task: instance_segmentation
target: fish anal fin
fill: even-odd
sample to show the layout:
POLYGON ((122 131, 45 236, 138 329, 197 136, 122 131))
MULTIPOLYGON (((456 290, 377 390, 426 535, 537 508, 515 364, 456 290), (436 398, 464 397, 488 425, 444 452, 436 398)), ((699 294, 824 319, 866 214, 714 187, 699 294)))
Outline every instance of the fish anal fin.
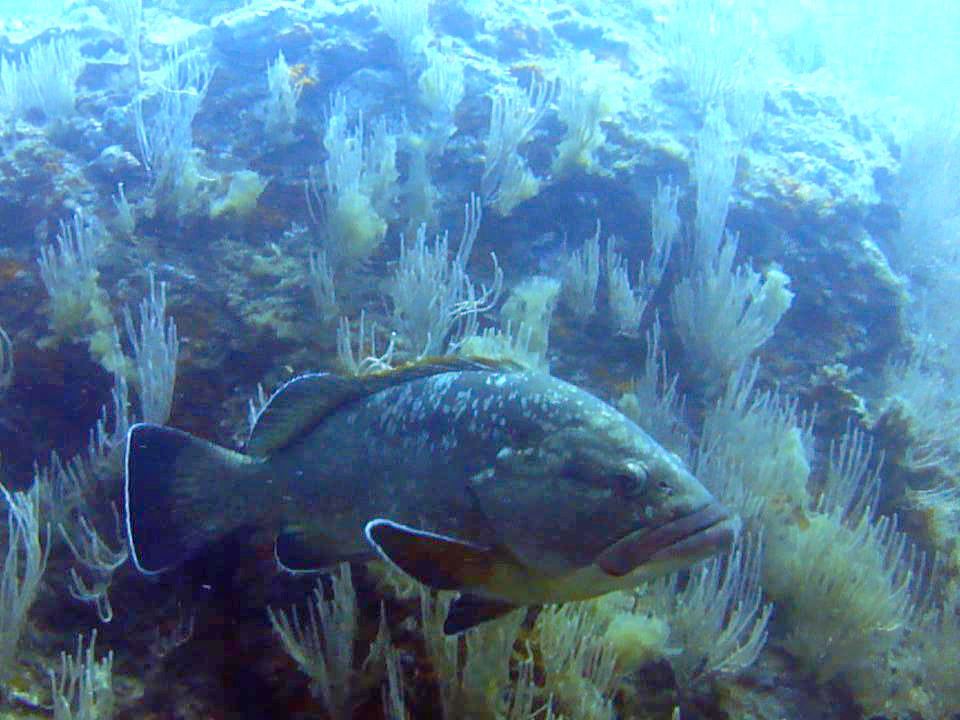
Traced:
POLYGON ((438 590, 455 590, 486 587, 491 583, 503 559, 495 550, 445 536, 416 529, 386 519, 374 519, 366 525, 365 532, 367 539, 380 555, 422 583, 438 590))
POLYGON ((516 605, 502 601, 487 599, 471 593, 463 593, 451 603, 443 628, 445 635, 455 635, 470 629, 480 624, 500 617, 516 609, 516 605))
POLYGON ((364 561, 370 559, 370 553, 345 553, 337 552, 334 544, 325 534, 298 527, 292 527, 282 531, 276 536, 274 550, 276 562, 283 570, 294 574, 319 572, 330 569, 342 562, 364 561))

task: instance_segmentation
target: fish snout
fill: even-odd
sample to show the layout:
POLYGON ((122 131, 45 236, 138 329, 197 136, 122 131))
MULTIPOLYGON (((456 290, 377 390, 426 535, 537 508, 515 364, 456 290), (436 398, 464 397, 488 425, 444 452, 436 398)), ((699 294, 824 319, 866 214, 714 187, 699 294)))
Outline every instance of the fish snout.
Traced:
POLYGON ((680 567, 728 550, 736 539, 741 527, 740 518, 718 501, 712 500, 699 509, 654 528, 641 528, 630 533, 602 551, 596 560, 596 564, 607 574, 616 577, 622 577, 643 566, 656 564, 668 567, 680 567))

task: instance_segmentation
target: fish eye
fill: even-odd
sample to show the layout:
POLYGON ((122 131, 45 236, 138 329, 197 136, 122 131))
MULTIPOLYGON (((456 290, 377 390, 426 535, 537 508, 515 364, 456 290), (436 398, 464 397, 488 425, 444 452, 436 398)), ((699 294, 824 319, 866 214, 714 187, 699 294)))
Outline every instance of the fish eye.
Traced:
POLYGON ((637 477, 626 473, 619 473, 611 476, 611 486, 618 497, 627 497, 631 495, 637 484, 637 477))

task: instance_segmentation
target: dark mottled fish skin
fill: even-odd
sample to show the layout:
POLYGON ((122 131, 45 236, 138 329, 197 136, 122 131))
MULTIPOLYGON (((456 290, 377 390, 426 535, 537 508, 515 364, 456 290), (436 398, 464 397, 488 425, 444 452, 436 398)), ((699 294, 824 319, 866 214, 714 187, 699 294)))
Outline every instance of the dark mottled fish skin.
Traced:
MULTIPOLYGON (((128 530, 136 564, 144 571, 162 570, 243 523, 267 526, 278 532, 278 559, 290 569, 313 570, 340 560, 372 557, 375 549, 419 579, 436 587, 456 587, 509 606, 590 597, 678 567, 718 551, 732 540, 736 523, 679 461, 613 407, 581 389, 543 373, 487 368, 445 369, 442 365, 421 375, 375 378, 372 392, 350 390, 359 380, 314 376, 318 388, 329 382, 344 400, 321 406, 303 428, 282 417, 285 442, 259 458, 235 453, 168 429, 141 425, 132 430, 127 459, 128 530), (219 470, 223 479, 211 484, 207 476, 219 470), (671 556, 671 543, 685 550, 671 556)), ((284 400, 311 391, 311 380, 279 392, 262 417, 266 427, 280 416, 284 400)), ((255 428, 250 448, 258 447, 255 428)))
POLYGON ((477 514, 476 501, 467 490, 468 478, 489 467, 504 444, 523 442, 549 431, 550 419, 561 411, 556 397, 529 398, 518 390, 527 376, 477 372, 450 372, 386 389, 328 418, 298 445, 271 461, 277 478, 285 478, 291 502, 320 508, 345 547, 356 549, 366 545, 361 530, 367 518, 381 516, 441 533, 489 544, 494 540, 488 523, 477 514))
POLYGON ((605 403, 574 386, 538 372, 448 372, 386 389, 328 418, 300 443, 270 463, 288 497, 290 517, 301 507, 322 513, 330 534, 336 537, 346 552, 359 551, 366 545, 360 530, 369 517, 384 517, 437 533, 489 545, 500 541, 477 491, 484 484, 497 484, 512 500, 531 543, 542 528, 554 547, 542 546, 538 562, 557 568, 587 563, 601 548, 643 523, 648 506, 624 504, 631 492, 630 487, 607 488, 598 483, 571 483, 561 474, 580 470, 575 464, 591 458, 562 456, 562 451, 576 448, 549 448, 555 454, 548 456, 537 446, 566 429, 566 437, 580 429, 605 441, 597 450, 615 463, 619 456, 643 458, 648 467, 661 463, 684 477, 703 503, 710 497, 682 468, 679 460, 666 452, 629 420, 605 403), (533 467, 525 478, 503 477, 504 453, 530 452, 530 462, 548 463, 561 477, 537 476, 533 467))

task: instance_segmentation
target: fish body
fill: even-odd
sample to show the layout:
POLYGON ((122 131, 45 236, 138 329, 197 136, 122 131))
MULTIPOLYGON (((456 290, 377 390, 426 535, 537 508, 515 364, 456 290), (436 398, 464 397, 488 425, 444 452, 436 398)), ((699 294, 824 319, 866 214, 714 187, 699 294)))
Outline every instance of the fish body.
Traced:
POLYGON ((317 571, 343 560, 362 560, 381 555, 429 586, 463 592, 458 617, 447 623, 454 632, 517 606, 587 598, 629 586, 718 552, 731 542, 739 524, 685 468, 680 461, 614 408, 578 387, 542 373, 461 360, 445 360, 361 379, 311 374, 291 381, 273 396, 257 420, 244 453, 230 451, 168 428, 140 424, 131 430, 128 442, 126 484, 127 527, 134 561, 144 573, 164 570, 239 526, 254 525, 275 529, 277 562, 290 571, 317 571))

